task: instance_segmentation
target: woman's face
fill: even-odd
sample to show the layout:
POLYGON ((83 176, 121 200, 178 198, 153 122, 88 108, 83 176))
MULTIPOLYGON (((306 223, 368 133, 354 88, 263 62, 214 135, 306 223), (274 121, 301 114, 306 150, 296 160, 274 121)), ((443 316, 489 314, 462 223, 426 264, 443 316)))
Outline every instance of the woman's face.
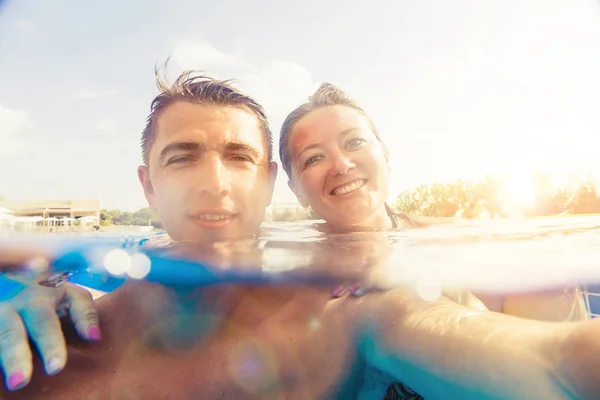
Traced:
POLYGON ((388 195, 389 169, 383 146, 369 127, 367 121, 361 113, 349 107, 337 105, 315 109, 300 119, 293 127, 288 140, 288 148, 292 173, 292 177, 289 184, 303 206, 309 206, 323 219, 329 224, 337 226, 362 226, 369 227, 386 216, 384 203, 388 195))

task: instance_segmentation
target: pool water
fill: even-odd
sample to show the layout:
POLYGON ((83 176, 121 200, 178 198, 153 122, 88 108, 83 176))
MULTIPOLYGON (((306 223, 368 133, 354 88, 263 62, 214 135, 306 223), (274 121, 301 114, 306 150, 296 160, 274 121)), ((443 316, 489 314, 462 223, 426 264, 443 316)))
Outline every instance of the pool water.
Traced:
MULTIPOLYGON (((369 263, 380 263, 377 273, 379 286, 392 286, 410 282, 430 292, 447 285, 473 291, 502 294, 581 286, 590 317, 600 316, 600 217, 574 217, 565 218, 520 219, 492 221, 459 221, 425 228, 400 230, 385 232, 367 232, 344 235, 326 235, 315 229, 315 220, 296 223, 264 223, 257 246, 261 247, 262 256, 258 260, 247 253, 229 254, 233 263, 246 264, 269 271, 293 270, 316 265, 331 269, 333 265, 349 271, 368 267, 369 263)), ((119 238, 124 247, 133 247, 144 238, 139 232, 119 238)), ((118 279, 104 289, 111 290, 118 286, 118 279)))

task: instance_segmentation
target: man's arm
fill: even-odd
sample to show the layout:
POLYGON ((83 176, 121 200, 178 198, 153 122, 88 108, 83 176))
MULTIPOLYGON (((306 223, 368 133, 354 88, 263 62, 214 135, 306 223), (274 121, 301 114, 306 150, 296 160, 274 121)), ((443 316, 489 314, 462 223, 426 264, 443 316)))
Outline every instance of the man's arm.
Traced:
MULTIPOLYGON (((573 334, 583 324, 563 324, 539 322, 470 309, 444 299, 432 302, 424 302, 401 288, 363 299, 370 319, 362 339, 367 361, 372 366, 388 373, 415 390, 427 399, 446 399, 450 398, 471 399, 491 398, 498 399, 560 399, 573 398, 566 377, 564 360, 570 358, 564 353, 573 334)), ((594 385, 594 380, 579 382, 578 390, 582 393, 587 389, 586 385, 594 385)), ((600 366, 600 354, 598 360, 596 367, 600 366)))

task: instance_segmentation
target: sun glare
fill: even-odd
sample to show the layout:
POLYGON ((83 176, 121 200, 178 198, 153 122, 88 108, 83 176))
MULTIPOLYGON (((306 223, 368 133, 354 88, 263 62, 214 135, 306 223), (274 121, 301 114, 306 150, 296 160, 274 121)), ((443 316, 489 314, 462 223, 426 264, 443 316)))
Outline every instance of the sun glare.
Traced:
POLYGON ((529 178, 524 176, 522 177, 514 177, 506 181, 504 185, 504 193, 506 200, 518 206, 531 206, 534 202, 534 190, 532 180, 529 178))

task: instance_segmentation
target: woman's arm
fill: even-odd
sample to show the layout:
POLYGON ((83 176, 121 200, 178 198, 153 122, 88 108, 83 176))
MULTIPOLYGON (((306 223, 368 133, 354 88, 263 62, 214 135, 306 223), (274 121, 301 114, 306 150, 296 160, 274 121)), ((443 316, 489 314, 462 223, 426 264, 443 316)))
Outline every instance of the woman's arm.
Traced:
MULTIPOLYGON (((572 343, 572 333, 586 323, 549 323, 527 320, 484 311, 478 311, 458 305, 446 299, 430 302, 423 301, 404 290, 399 289, 364 298, 369 317, 366 334, 362 337, 368 364, 390 374, 428 399, 479 399, 483 398, 506 399, 572 399, 569 387, 566 370, 573 370, 568 365, 576 365, 580 359, 564 352, 572 343)), ((579 381, 579 391, 595 385, 596 379, 579 381)), ((600 349, 597 356, 591 358, 594 367, 600 367, 600 349)))
POLYGON ((499 312, 518 317, 544 321, 556 322, 571 321, 582 321, 588 319, 585 303, 582 294, 578 288, 567 288, 563 290, 560 290, 508 295, 490 295, 478 293, 477 296, 491 311, 499 312))
POLYGON ((579 321, 588 319, 584 301, 581 293, 578 288, 567 288, 563 290, 517 295, 506 296, 503 303, 503 313, 519 317, 547 321, 554 321, 558 322, 567 321, 579 321))

